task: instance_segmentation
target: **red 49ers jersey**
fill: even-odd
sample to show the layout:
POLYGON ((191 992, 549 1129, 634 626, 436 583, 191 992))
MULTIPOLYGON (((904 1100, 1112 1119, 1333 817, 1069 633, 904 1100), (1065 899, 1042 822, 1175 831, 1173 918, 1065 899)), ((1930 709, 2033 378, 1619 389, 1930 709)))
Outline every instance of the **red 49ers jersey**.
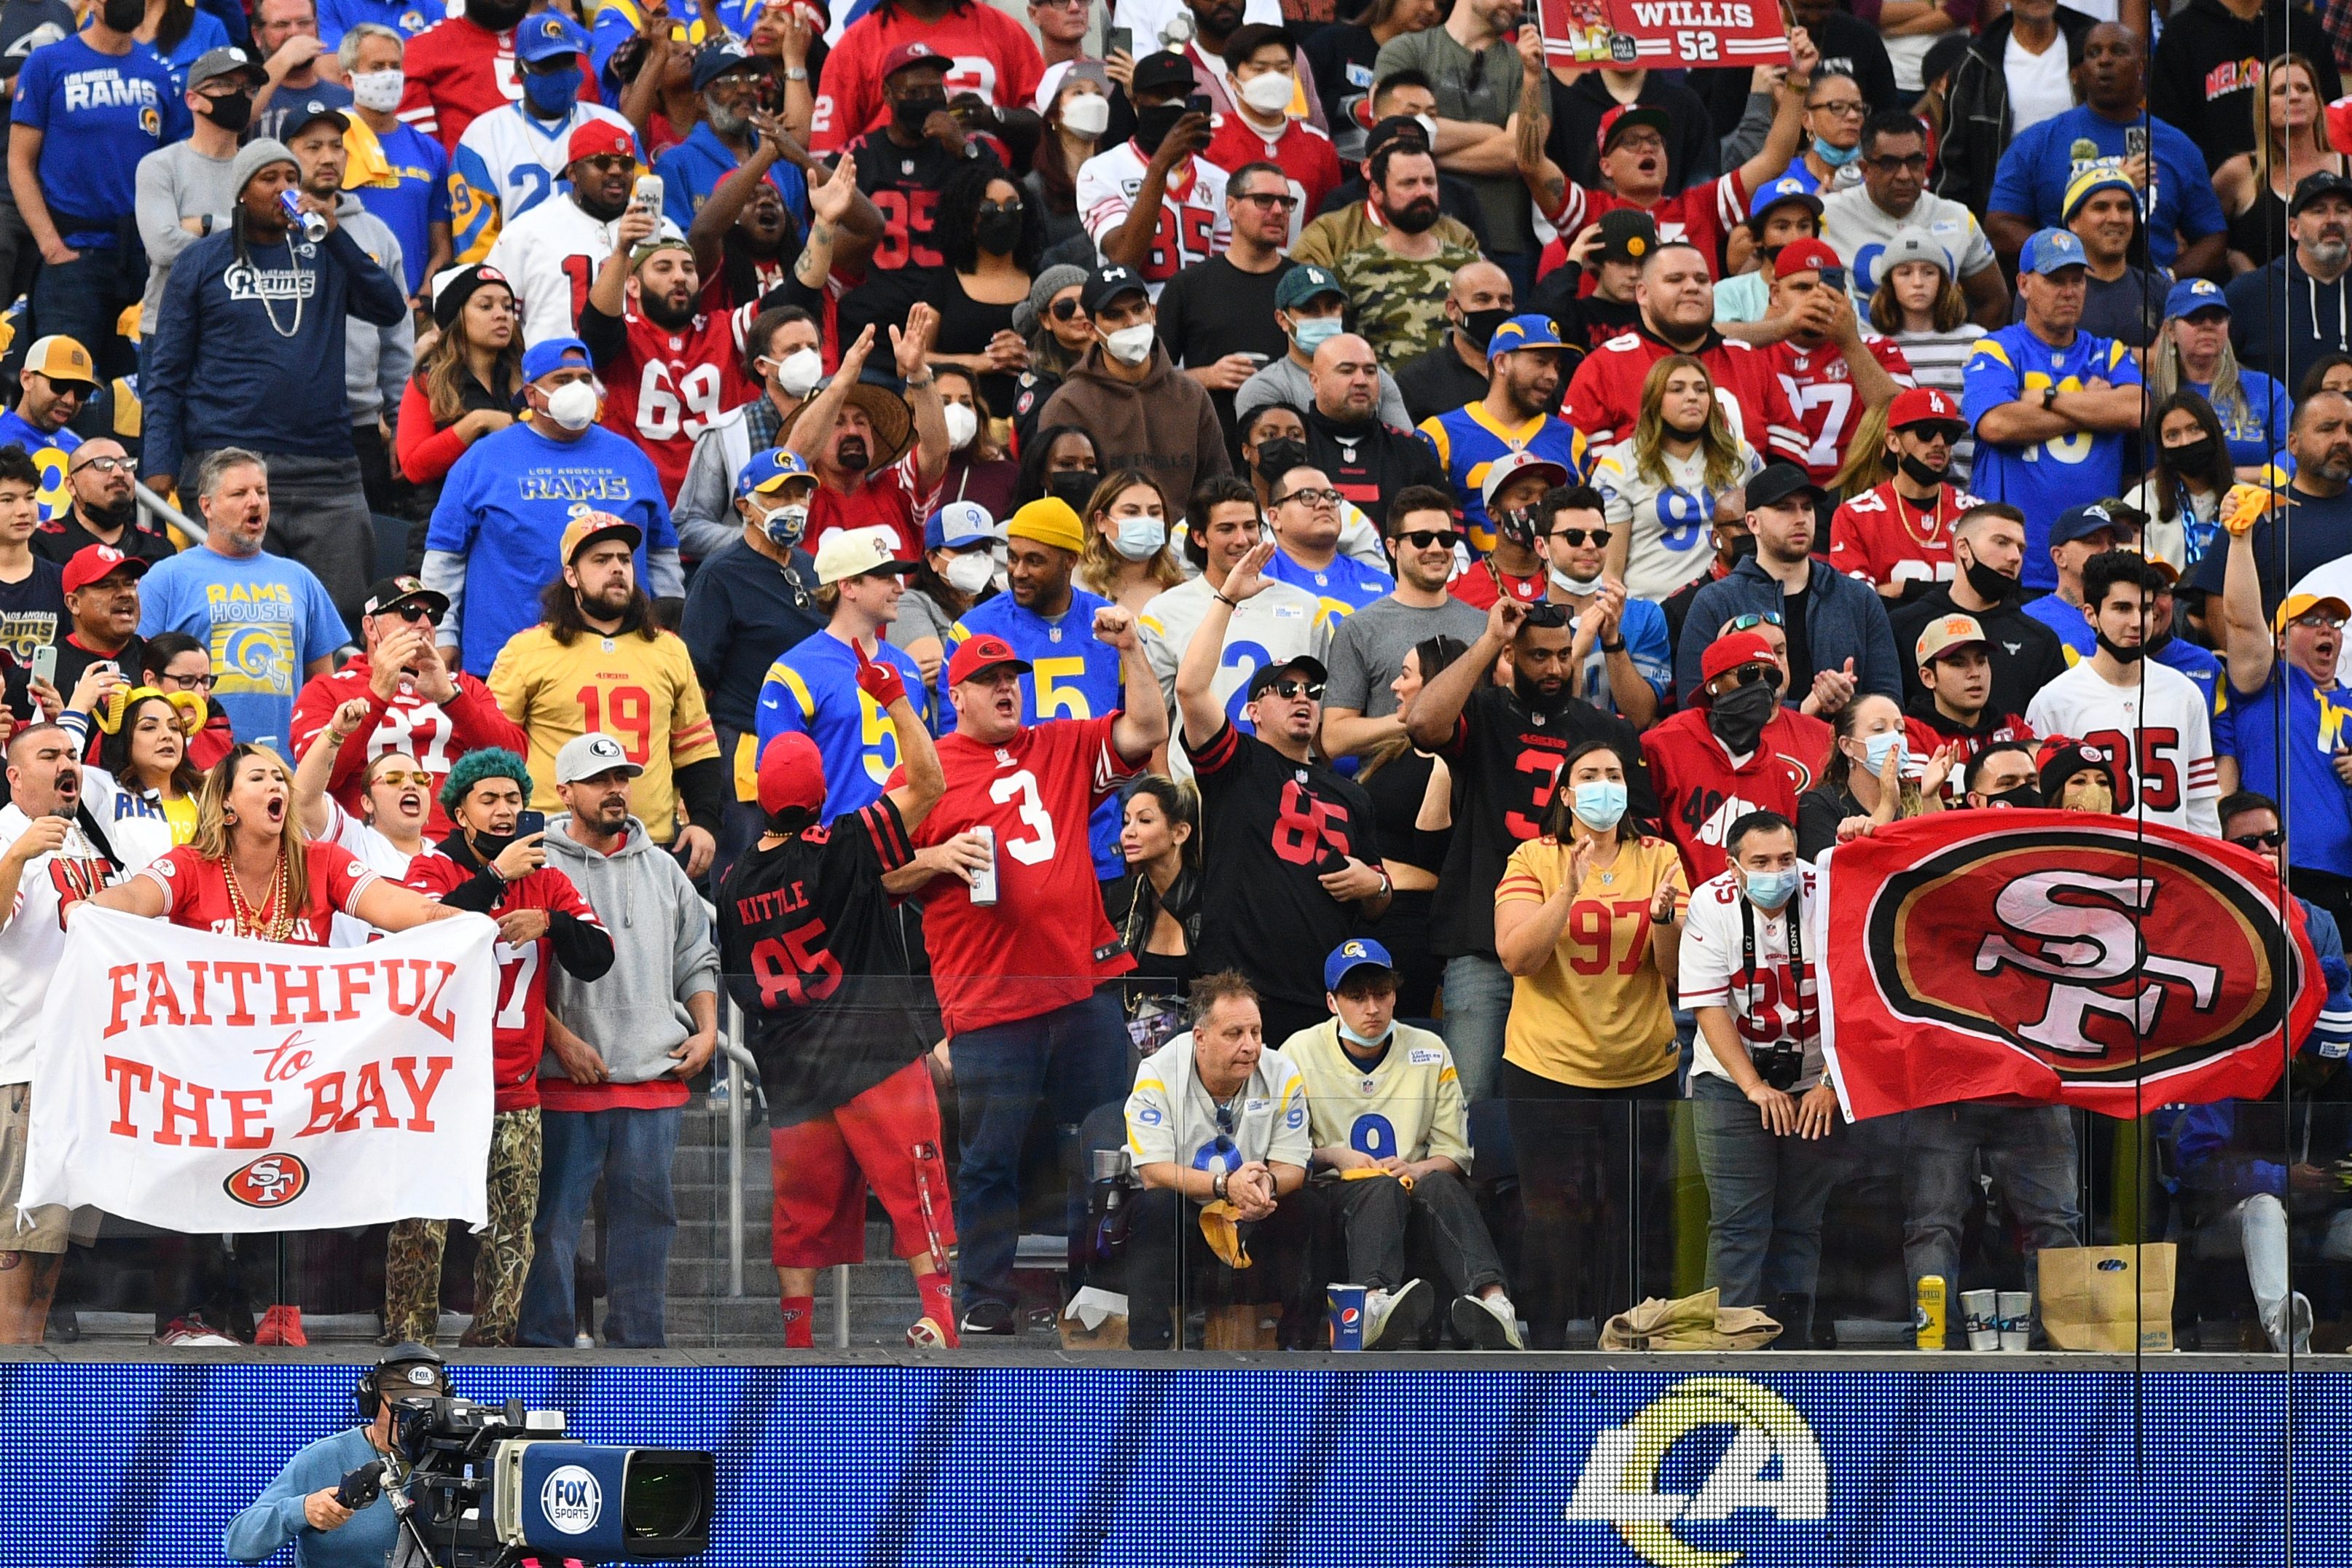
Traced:
MULTIPOLYGON (((1197 154, 1171 172, 1165 185, 1159 228, 1144 262, 1137 268, 1155 301, 1165 283, 1184 267, 1223 253, 1230 245, 1231 226, 1225 213, 1226 171, 1197 154)), ((1075 191, 1076 207, 1088 236, 1097 246, 1128 220, 1150 162, 1131 138, 1087 161, 1078 171, 1075 191)))
POLYGON ((1934 506, 1925 509, 1899 496, 1891 479, 1842 504, 1832 517, 1828 561, 1834 570, 1873 584, 1952 581, 1957 572, 1951 551, 1952 530, 1959 516, 1980 503, 1973 496, 1948 485, 1940 488, 1934 506))
MULTIPOLYGON (((1828 484, 1842 466, 1853 433, 1864 415, 1842 351, 1834 342, 1809 349, 1787 340, 1759 351, 1782 382, 1809 447, 1803 462, 1815 483, 1828 484)), ((1865 331, 1863 342, 1900 386, 1916 384, 1906 358, 1892 340, 1865 331)))
POLYGON ((627 344, 622 355, 600 367, 606 392, 602 423, 642 446, 655 464, 667 499, 675 501, 687 469, 694 441, 718 416, 758 395, 761 387, 745 377, 740 369, 742 337, 757 302, 722 314, 698 314, 675 331, 649 321, 631 301, 623 310, 627 344))
MULTIPOLYGON (((1696 356, 1706 366, 1737 434, 1768 460, 1776 456, 1801 463, 1807 460, 1808 439, 1798 419, 1787 386, 1762 352, 1710 331, 1696 356)), ((1594 449, 1631 437, 1639 414, 1643 384, 1658 359, 1680 351, 1639 326, 1599 345, 1580 363, 1570 382, 1560 416, 1584 433, 1594 449)))
POLYGON ((1826 759, 1832 737, 1829 725, 1784 706, 1765 728, 1755 752, 1737 769, 1709 729, 1705 709, 1683 709, 1641 735, 1642 748, 1664 826, 1679 851, 1693 886, 1724 873, 1728 864, 1723 838, 1731 823, 1752 810, 1769 809, 1795 821, 1800 797, 1812 786, 1826 759))
MULTIPOLYGON (((166 917, 173 924, 229 935, 252 934, 240 932, 226 883, 226 863, 204 858, 192 845, 183 845, 157 858, 139 872, 162 887, 167 897, 166 917)), ((361 894, 381 879, 345 849, 325 841, 312 840, 303 846, 307 865, 306 900, 284 939, 289 944, 327 946, 333 915, 339 912, 357 918, 355 905, 361 894)), ((269 905, 275 889, 257 891, 266 904, 247 907, 257 921, 265 923, 278 912, 269 905)))
POLYGON ((1342 183, 1342 170, 1329 136, 1307 122, 1287 119, 1276 140, 1269 142, 1238 114, 1213 116, 1214 134, 1202 157, 1230 175, 1251 162, 1272 161, 1282 168, 1297 200, 1290 220, 1289 243, 1297 243, 1304 224, 1317 215, 1324 198, 1342 183))

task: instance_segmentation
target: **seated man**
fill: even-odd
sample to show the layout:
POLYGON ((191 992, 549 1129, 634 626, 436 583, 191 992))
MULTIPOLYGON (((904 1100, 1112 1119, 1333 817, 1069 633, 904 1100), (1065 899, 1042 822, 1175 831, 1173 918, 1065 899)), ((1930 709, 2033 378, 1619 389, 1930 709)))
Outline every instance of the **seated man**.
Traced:
POLYGON ((1376 942, 1351 938, 1331 952, 1324 965, 1326 1000, 1335 1017, 1291 1036, 1282 1047, 1307 1086, 1318 1186, 1346 1239, 1348 1279, 1367 1286, 1363 1336, 1365 1349, 1414 1340, 1432 1306, 1424 1280, 1404 1279, 1408 1226, 1420 1229, 1454 1295, 1449 1316, 1461 1341, 1480 1349, 1525 1349, 1496 1249, 1464 1181, 1470 1159, 1464 1098, 1451 1055, 1439 1035, 1394 1022, 1398 976, 1388 950, 1376 942))
POLYGON ((1285 1343, 1312 1342, 1305 1331, 1310 1314, 1300 1288, 1313 1237, 1310 1205, 1301 1194, 1311 1147, 1305 1089, 1297 1070, 1279 1052, 1266 1052, 1255 990, 1238 973, 1222 972, 1202 976, 1192 985, 1193 1026, 1141 1063, 1124 1111, 1129 1147, 1144 1190, 1132 1209, 1127 1255, 1130 1348, 1159 1351, 1171 1347, 1178 1310, 1210 1289, 1228 1301, 1245 1292, 1285 1304, 1285 1343), (1246 1280, 1238 1276, 1244 1267, 1260 1270, 1246 1280))

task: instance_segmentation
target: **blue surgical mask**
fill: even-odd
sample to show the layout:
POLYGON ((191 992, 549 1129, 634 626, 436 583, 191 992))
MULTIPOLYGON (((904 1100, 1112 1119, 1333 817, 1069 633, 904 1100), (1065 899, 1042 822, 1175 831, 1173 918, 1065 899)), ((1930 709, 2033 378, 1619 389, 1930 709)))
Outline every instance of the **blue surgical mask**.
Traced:
POLYGON ((1745 873, 1745 894, 1750 903, 1758 909, 1769 911, 1779 910, 1787 904, 1798 892, 1801 872, 1794 868, 1784 870, 1745 873))
POLYGON ((1160 553, 1166 542, 1167 528, 1163 519, 1148 515, 1130 515, 1118 520, 1113 543, 1115 551, 1126 560, 1138 562, 1146 561, 1160 553))
MULTIPOLYGON (((1907 763, 1907 751, 1903 731, 1890 731, 1865 737, 1865 766, 1874 778, 1881 773, 1890 752, 1901 752, 1907 763)), ((1898 763, 1898 771, 1903 764, 1898 763)))
POLYGON ((1302 318, 1294 324, 1293 339, 1301 351, 1311 354, 1318 346, 1344 331, 1344 320, 1339 316, 1302 318))
POLYGON ((569 113, 576 101, 582 81, 581 73, 576 65, 545 74, 520 73, 524 94, 531 110, 541 118, 553 119, 569 113))
POLYGON ((1860 142, 1852 147, 1843 149, 1834 148, 1817 136, 1812 141, 1812 152, 1822 163, 1833 168, 1841 169, 1857 161, 1863 155, 1860 142))
POLYGON ((1627 786, 1622 781, 1599 780, 1575 784, 1572 793, 1573 809, 1578 820, 1587 826, 1602 832, 1615 827, 1624 816, 1628 803, 1627 786))
POLYGON ((1378 1047, 1388 1037, 1386 1033, 1377 1037, 1368 1037, 1360 1033, 1347 1025, 1343 1018, 1336 1018, 1338 1032, 1343 1039, 1360 1047, 1370 1048, 1378 1047))

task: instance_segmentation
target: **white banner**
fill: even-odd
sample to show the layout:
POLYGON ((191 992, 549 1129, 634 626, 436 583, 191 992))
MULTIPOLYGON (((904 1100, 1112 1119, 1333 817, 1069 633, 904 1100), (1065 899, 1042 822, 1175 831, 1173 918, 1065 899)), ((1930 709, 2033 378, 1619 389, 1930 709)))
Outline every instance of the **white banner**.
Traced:
POLYGON ((358 948, 315 948, 236 939, 86 906, 74 916, 62 960, 50 981, 37 1047, 25 1205, 90 1205, 135 1221, 185 1233, 259 1232, 348 1227, 422 1216, 486 1224, 486 1177, 493 1113, 491 1019, 497 991, 492 921, 477 914, 430 923, 358 948))

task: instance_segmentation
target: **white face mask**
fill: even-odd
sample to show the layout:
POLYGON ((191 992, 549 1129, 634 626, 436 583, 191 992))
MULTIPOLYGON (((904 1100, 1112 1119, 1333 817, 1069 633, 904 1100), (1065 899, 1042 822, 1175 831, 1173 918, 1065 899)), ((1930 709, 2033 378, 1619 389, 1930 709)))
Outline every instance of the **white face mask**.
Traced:
POLYGON ((1427 114, 1417 114, 1412 117, 1423 130, 1430 146, 1433 149, 1438 138, 1437 125, 1434 118, 1427 114))
POLYGON ((778 364, 774 376, 779 387, 786 395, 796 398, 805 397, 822 376, 822 357, 815 349, 804 347, 789 353, 778 364))
POLYGON ((1166 543, 1167 531, 1164 520, 1155 516, 1137 515, 1118 519, 1112 542, 1115 552, 1129 561, 1147 561, 1159 553, 1166 543))
POLYGON ((948 434, 952 449, 961 450, 969 446, 975 437, 978 429, 978 418, 974 409, 963 404, 950 403, 946 405, 943 411, 948 434))
POLYGON ((1109 119, 1109 109, 1107 96, 1090 93, 1075 95, 1065 101, 1061 113, 1061 124, 1072 132, 1089 138, 1098 137, 1107 130, 1109 119))
POLYGON ((1105 346, 1111 356, 1126 365, 1140 365, 1150 357, 1156 336, 1156 327, 1151 323, 1143 323, 1115 331, 1104 336, 1105 346))
POLYGON ((565 430, 577 432, 586 428, 595 420, 599 397, 593 381, 584 380, 566 384, 548 395, 546 407, 549 417, 565 430))
POLYGON ((940 574, 951 588, 963 595, 976 595, 987 586, 993 575, 993 563, 990 551, 975 550, 955 555, 940 574))
POLYGON ((1262 115, 1270 116, 1285 112, 1292 103, 1296 79, 1287 72, 1271 71, 1255 77, 1242 86, 1241 96, 1244 105, 1262 115))
POLYGON ((350 84, 355 102, 362 109, 378 112, 393 112, 398 108, 404 91, 404 72, 396 68, 352 75, 350 84))

